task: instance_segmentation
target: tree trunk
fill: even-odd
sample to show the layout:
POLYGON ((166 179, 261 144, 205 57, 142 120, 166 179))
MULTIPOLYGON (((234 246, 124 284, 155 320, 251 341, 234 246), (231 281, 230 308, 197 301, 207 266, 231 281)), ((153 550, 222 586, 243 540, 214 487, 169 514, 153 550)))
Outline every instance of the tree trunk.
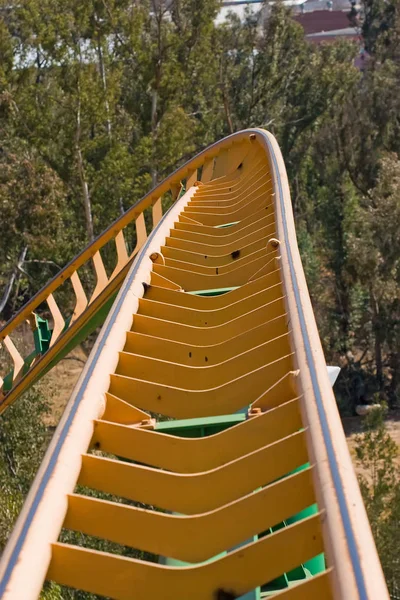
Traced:
POLYGON ((84 208, 87 235, 90 242, 94 241, 94 234, 92 212, 90 194, 85 172, 84 163, 80 145, 81 133, 81 103, 80 88, 79 75, 78 73, 77 89, 78 99, 76 115, 76 125, 75 146, 77 158, 79 176, 82 192, 82 196, 84 208))
POLYGON ((222 94, 223 103, 225 115, 230 134, 234 132, 230 109, 228 96, 225 83, 223 76, 222 59, 220 62, 220 87, 222 94))
POLYGON ((228 100, 225 88, 223 88, 223 101, 225 114, 230 134, 234 133, 233 123, 232 122, 230 109, 228 100))
POLYGON ((396 404, 397 394, 397 388, 399 384, 400 376, 400 357, 398 352, 392 352, 389 362, 391 373, 391 379, 389 388, 388 393, 390 406, 394 406, 396 404))
MULTIPOLYGON (((151 169, 152 187, 155 187, 157 184, 157 174, 158 176, 155 158, 155 142, 157 127, 157 115, 158 95, 158 91, 156 87, 152 92, 151 122, 152 131, 153 149, 153 153, 151 169)), ((158 79, 158 76, 155 78, 158 79)))
POLYGON ((10 297, 14 283, 19 280, 20 275, 25 259, 27 252, 28 248, 26 245, 23 249, 18 259, 17 265, 15 267, 6 286, 2 299, 0 301, 0 314, 2 313, 10 297))
POLYGON ((377 382, 379 387, 379 391, 383 389, 383 372, 382 349, 382 334, 381 329, 380 316, 379 305, 373 290, 371 287, 370 292, 370 299, 372 311, 372 324, 374 336, 374 352, 375 356, 376 376, 377 382))
POLYGON ((100 35, 98 35, 97 40, 97 50, 99 67, 103 90, 105 111, 106 113, 106 124, 107 134, 109 139, 110 145, 112 141, 112 127, 110 115, 110 111, 108 99, 107 82, 105 67, 104 62, 103 52, 101 44, 100 35))
MULTIPOLYGON (((111 146, 112 142, 112 127, 108 97, 107 78, 101 41, 100 34, 98 34, 97 39, 97 50, 99 69, 102 84, 106 117, 106 126, 107 134, 110 146, 111 146)), ((119 199, 119 207, 120 213, 122 216, 125 212, 122 196, 119 199)), ((96 24, 98 23, 96 15, 96 24)))
POLYGON ((76 147, 77 154, 79 175, 82 191, 83 202, 84 206, 85 216, 87 235, 90 242, 94 241, 94 235, 92 214, 91 203, 90 195, 88 185, 86 180, 84 167, 82 155, 81 150, 79 146, 76 147))
POLYGON ((332 266, 335 274, 336 300, 336 311, 339 316, 339 344, 341 353, 346 354, 349 344, 350 318, 351 306, 350 291, 346 253, 346 243, 344 219, 346 198, 339 184, 337 192, 337 207, 336 205, 337 219, 335 229, 332 233, 333 237, 334 251, 332 266))

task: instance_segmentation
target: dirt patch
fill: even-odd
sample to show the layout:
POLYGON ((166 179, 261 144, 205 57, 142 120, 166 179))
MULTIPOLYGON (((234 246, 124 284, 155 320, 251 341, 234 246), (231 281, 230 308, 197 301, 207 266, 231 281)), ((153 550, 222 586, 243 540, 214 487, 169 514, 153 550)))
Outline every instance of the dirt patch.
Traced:
POLYGON ((46 424, 54 428, 58 423, 78 379, 82 371, 87 358, 82 348, 79 346, 63 359, 48 373, 41 379, 41 385, 50 404, 50 413, 46 419, 46 424))
MULTIPOLYGON (((356 416, 358 417, 346 417, 342 419, 342 423, 350 451, 355 467, 357 473, 361 473, 362 469, 355 463, 355 439, 358 434, 362 433, 363 429, 363 417, 356 416)), ((400 408, 389 412, 385 420, 387 429, 393 439, 399 447, 399 454, 397 458, 397 462, 400 467, 400 408)))

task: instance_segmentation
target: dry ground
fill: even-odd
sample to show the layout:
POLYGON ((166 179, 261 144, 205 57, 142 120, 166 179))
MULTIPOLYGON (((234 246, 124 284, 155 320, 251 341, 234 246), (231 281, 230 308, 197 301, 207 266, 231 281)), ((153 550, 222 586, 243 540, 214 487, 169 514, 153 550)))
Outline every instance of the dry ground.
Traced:
POLYGON ((49 426, 54 427, 57 425, 83 368, 87 357, 81 347, 77 346, 67 357, 62 360, 48 373, 41 379, 41 387, 49 400, 51 409, 50 413, 46 420, 49 426))
MULTIPOLYGON (((344 417, 342 422, 349 448, 354 462, 355 462, 355 439, 357 435, 362 432, 363 417, 344 417)), ((389 413, 386 419, 386 426, 388 431, 396 443, 399 449, 399 454, 397 458, 397 461, 400 467, 400 408, 389 413)), ((356 473, 362 472, 362 469, 356 464, 356 473)))

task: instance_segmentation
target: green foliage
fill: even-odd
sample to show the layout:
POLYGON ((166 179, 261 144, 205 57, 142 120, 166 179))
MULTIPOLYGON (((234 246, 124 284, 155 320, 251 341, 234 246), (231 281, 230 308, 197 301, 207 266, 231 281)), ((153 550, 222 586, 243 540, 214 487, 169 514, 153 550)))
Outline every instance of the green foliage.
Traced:
POLYGON ((367 510, 372 517, 372 526, 375 527, 378 519, 385 509, 387 496, 392 493, 396 483, 398 473, 395 463, 395 459, 398 454, 398 447, 386 429, 384 421, 385 408, 378 408, 371 411, 365 419, 364 426, 364 433, 356 437, 356 455, 358 460, 367 474, 359 476, 361 486, 367 510))
POLYGON ((397 0, 386 2, 383 0, 363 0, 363 8, 365 16, 362 28, 366 48, 370 53, 386 56, 391 54, 393 47, 398 48, 399 39, 398 32, 400 13, 400 4, 397 0))
POLYGON ((5 138, 3 142, 0 157, 0 212, 2 217, 0 223, 0 238, 3 251, 0 266, 0 280, 6 277, 14 267, 24 246, 28 247, 27 261, 36 258, 41 260, 40 266, 33 263, 27 269, 30 279, 24 283, 28 286, 27 294, 31 295, 45 283, 47 279, 57 271, 57 266, 73 256, 72 240, 73 236, 65 226, 70 214, 65 187, 56 174, 24 140, 5 138), (54 239, 58 239, 58 245, 54 245, 54 239))
POLYGON ((359 483, 379 554, 391 597, 396 599, 400 588, 400 567, 398 557, 398 545, 400 533, 400 471, 396 460, 399 450, 386 428, 384 419, 385 413, 385 406, 374 410, 366 417, 364 424, 364 433, 356 437, 356 452, 357 460, 363 468, 363 474, 359 476, 359 483))
POLYGON ((8 409, 0 418, 0 475, 1 487, 0 510, 0 554, 3 549, 21 508, 24 500, 39 466, 50 438, 48 430, 44 423, 43 419, 48 412, 48 406, 40 390, 35 388, 28 392, 15 404, 8 409))

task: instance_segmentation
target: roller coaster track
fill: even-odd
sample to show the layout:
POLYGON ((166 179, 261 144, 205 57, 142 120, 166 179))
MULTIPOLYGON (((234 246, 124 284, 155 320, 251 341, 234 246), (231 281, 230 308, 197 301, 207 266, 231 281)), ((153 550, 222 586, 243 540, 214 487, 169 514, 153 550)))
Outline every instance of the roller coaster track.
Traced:
POLYGON ((5 408, 107 317, 43 461, 0 563, 0 599, 27 600, 39 598, 45 580, 118 600, 212 600, 276 598, 280 600, 386 600, 388 594, 330 384, 297 246, 285 167, 276 140, 263 129, 243 131, 218 142, 181 167, 119 219, 50 282, 0 332, 11 367, 2 384, 1 408, 5 408), (17 331, 28 323, 34 349, 25 357, 16 346, 17 331), (75 301, 70 316, 63 314, 56 299, 65 284, 73 290, 75 301), (89 297, 77 270, 92 269, 97 280, 89 297), (116 260, 109 276, 102 257, 111 244, 116 260))

